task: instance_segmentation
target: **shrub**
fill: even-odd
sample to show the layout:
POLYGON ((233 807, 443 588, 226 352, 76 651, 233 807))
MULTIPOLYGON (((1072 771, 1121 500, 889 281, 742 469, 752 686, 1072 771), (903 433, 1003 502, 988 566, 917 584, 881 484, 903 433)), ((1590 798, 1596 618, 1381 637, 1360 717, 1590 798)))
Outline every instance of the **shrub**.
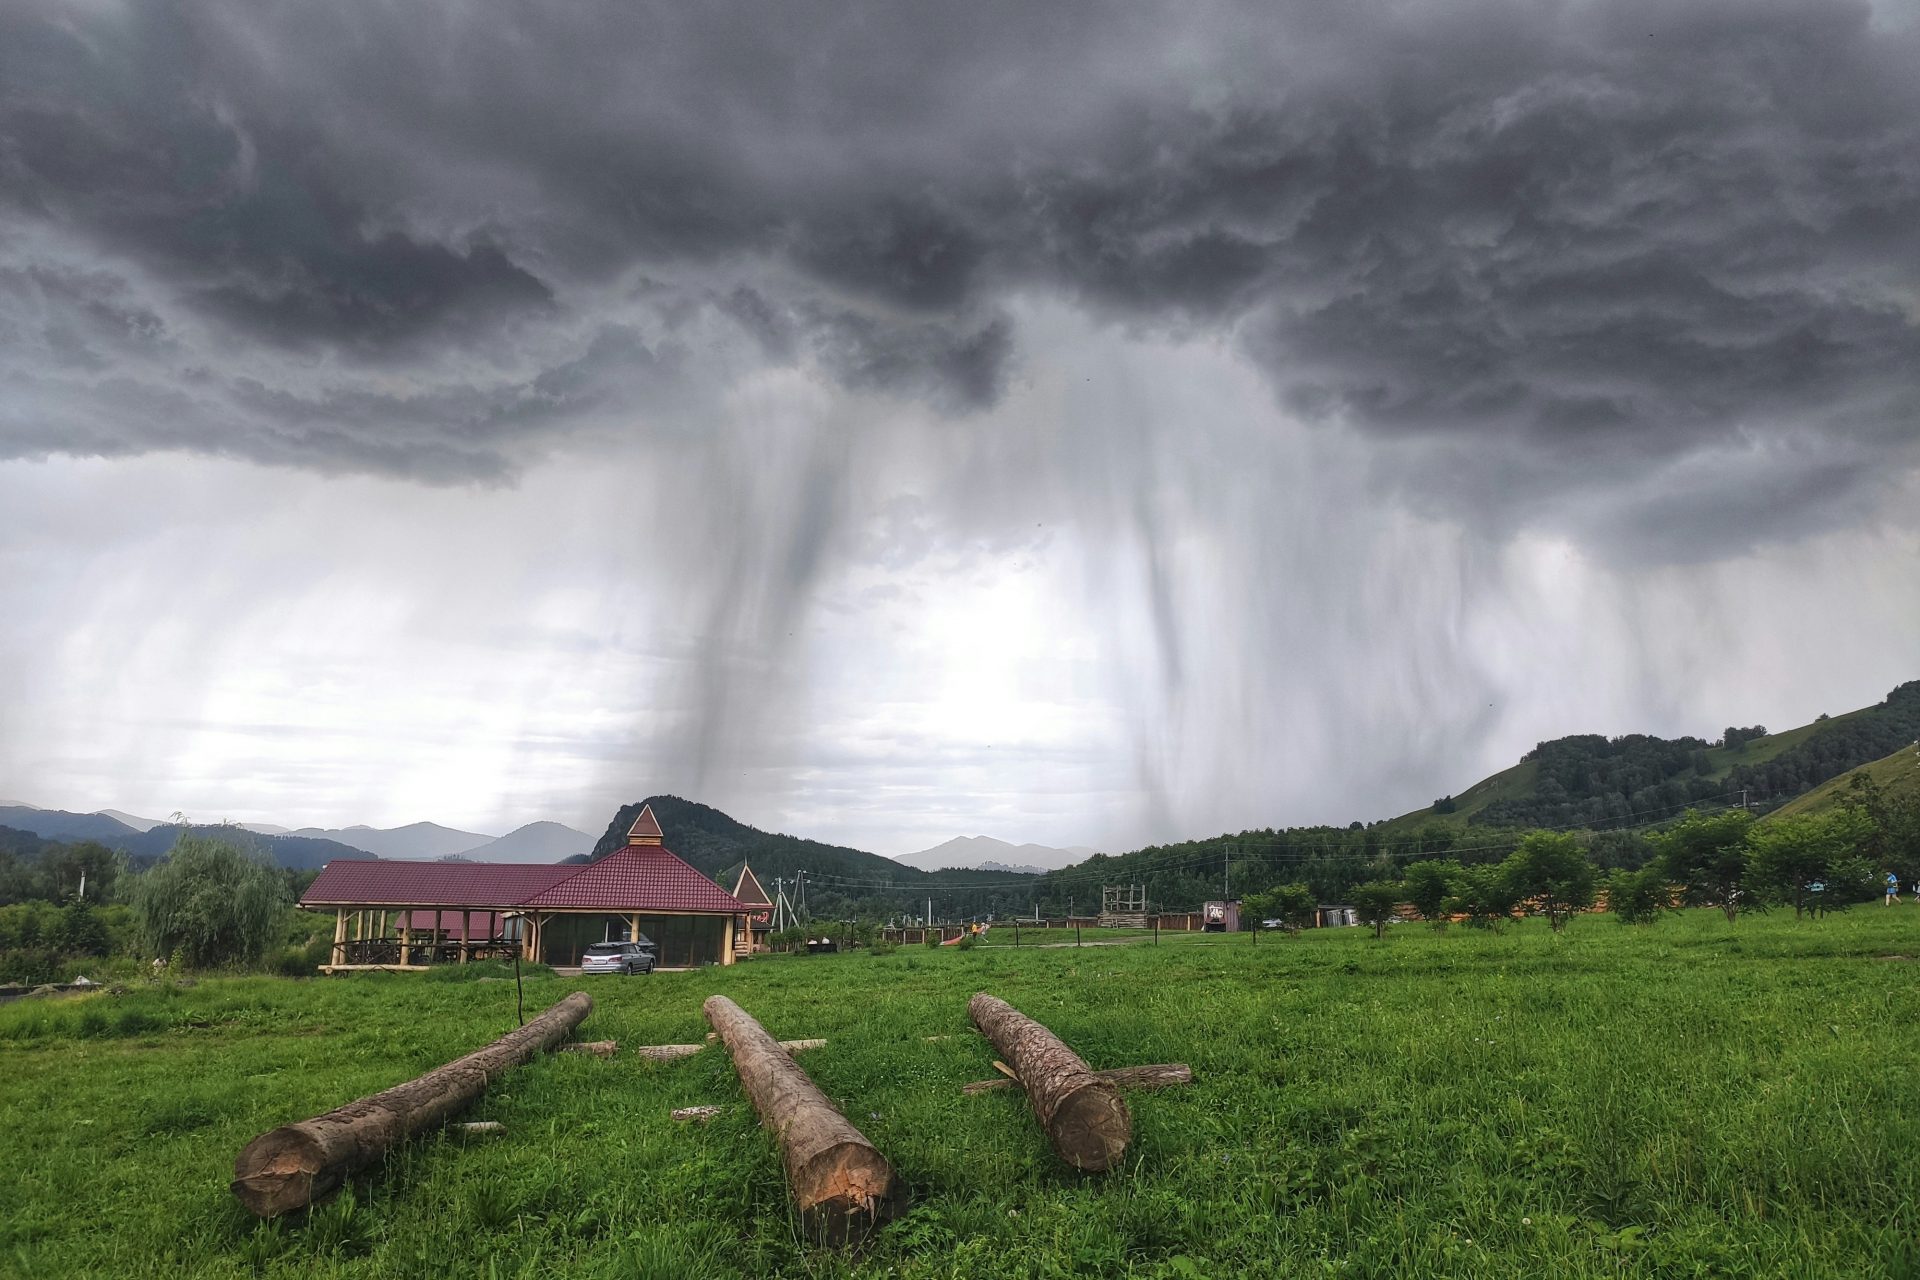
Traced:
POLYGON ((1609 909, 1621 924, 1645 925, 1655 923, 1668 906, 1669 888, 1664 874, 1658 863, 1636 871, 1615 871, 1609 881, 1607 895, 1609 909))
POLYGON ((1376 939, 1384 938, 1387 926, 1397 918, 1397 907, 1403 895, 1403 887, 1398 882, 1372 881, 1356 886, 1349 894, 1359 920, 1374 929, 1376 939))
POLYGON ((962 935, 956 945, 959 950, 972 950, 979 942, 978 936, 970 932, 962 935))

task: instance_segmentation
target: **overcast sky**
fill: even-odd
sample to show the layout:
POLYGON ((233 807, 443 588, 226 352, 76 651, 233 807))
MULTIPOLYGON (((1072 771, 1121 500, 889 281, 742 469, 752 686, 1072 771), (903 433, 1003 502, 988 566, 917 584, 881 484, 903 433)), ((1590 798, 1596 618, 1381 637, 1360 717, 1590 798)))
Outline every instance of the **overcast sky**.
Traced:
POLYGON ((493 832, 544 817, 598 832, 620 802, 671 790, 763 826, 898 853, 964 833, 1115 849, 1234 828, 1387 817, 1462 788, 1549 736, 1792 724, 1873 702, 1920 671, 1920 32, 1914 7, 1815 0, 1602 0, 1598 3, 820 2, 19 0, 0 7, 0 801, 297 824, 440 822, 493 832))

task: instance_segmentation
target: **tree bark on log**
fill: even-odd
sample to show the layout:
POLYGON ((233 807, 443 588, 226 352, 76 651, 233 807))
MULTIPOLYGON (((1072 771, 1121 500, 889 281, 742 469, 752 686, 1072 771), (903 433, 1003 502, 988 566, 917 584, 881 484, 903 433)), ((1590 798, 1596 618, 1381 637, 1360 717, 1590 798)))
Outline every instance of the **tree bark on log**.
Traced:
POLYGON ((477 1098, 498 1075, 564 1040, 593 1008, 588 993, 575 992, 523 1026, 479 1050, 406 1083, 346 1105, 312 1119, 272 1130, 250 1141, 237 1158, 231 1190, 249 1210, 262 1217, 276 1216, 304 1206, 336 1190, 353 1172, 378 1162, 388 1149, 412 1134, 440 1125, 477 1098))
POLYGON ((1057 1154, 1072 1167, 1085 1172, 1102 1172, 1121 1159, 1131 1136, 1131 1116, 1115 1085, 1099 1077, 1077 1054, 1043 1025, 1022 1014, 998 998, 982 991, 971 999, 968 1010, 974 1022, 1012 1066, 1057 1154))
MULTIPOLYGON (((1095 1076, 1120 1088, 1157 1089, 1192 1083, 1192 1069, 1186 1064, 1152 1064, 1093 1072, 1095 1076)), ((962 1087, 963 1094, 970 1095, 1018 1087, 1017 1079, 1003 1077, 970 1083, 962 1087)))
POLYGON ((816 1242, 833 1245, 857 1243, 899 1212, 901 1192, 892 1167, 867 1138, 841 1114, 795 1062, 789 1052, 732 1000, 715 994, 703 1004, 705 1016, 726 1045, 743 1086, 763 1124, 776 1138, 805 1234, 816 1242))

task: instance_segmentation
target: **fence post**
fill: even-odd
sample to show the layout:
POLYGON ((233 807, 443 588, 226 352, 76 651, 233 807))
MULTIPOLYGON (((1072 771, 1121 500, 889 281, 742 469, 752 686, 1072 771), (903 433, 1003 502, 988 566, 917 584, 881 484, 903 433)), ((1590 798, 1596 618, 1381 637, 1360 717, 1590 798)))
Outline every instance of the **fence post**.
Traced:
POLYGON ((1081 944, 1081 931, 1079 923, 1076 921, 1074 925, 1076 940, 1077 949, 1081 944))

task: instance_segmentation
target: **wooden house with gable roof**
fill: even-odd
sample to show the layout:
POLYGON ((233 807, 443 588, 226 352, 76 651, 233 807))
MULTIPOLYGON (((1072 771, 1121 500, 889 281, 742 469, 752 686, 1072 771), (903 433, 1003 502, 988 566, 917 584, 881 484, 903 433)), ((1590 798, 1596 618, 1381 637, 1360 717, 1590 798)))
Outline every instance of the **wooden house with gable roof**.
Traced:
POLYGON ((328 972, 368 969, 420 969, 436 963, 464 963, 475 957, 519 954, 525 959, 557 966, 577 965, 584 947, 599 942, 650 938, 662 968, 734 963, 754 906, 737 899, 668 850, 651 806, 645 806, 630 828, 626 845, 592 863, 553 865, 338 860, 327 864, 299 901, 303 909, 335 912, 336 926, 328 972))
POLYGON ((772 927, 773 903, 749 865, 743 861, 731 895, 749 909, 745 919, 746 927, 737 934, 735 942, 738 955, 747 955, 754 951, 767 949, 766 936, 772 927))

